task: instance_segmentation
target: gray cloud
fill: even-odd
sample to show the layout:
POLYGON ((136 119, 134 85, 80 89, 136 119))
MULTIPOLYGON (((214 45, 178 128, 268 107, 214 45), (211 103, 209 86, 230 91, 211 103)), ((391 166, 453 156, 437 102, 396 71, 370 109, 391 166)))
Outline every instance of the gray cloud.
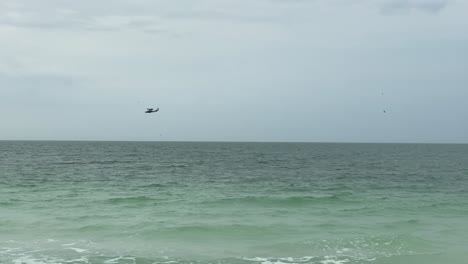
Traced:
POLYGON ((407 12, 413 10, 420 10, 429 13, 437 13, 443 9, 449 4, 449 0, 384 0, 380 5, 383 13, 391 14, 401 12, 407 12))
POLYGON ((156 16, 121 15, 111 15, 85 14, 69 9, 53 9, 51 10, 34 11, 22 10, 12 10, 0 13, 0 24, 9 26, 27 28, 62 29, 100 30, 110 30, 137 29, 143 31, 156 31, 160 30, 160 19, 156 16))
POLYGON ((22 107, 48 105, 59 102, 58 98, 66 99, 68 101, 73 98, 78 90, 78 81, 75 79, 70 77, 54 75, 28 75, 14 76, 0 73, 0 103, 4 106, 14 104, 22 107))
MULTIPOLYGON (((214 21, 218 20, 271 23, 277 21, 284 21, 285 16, 292 11, 287 8, 291 2, 309 4, 316 1, 290 0, 265 0, 253 1, 225 0, 214 2, 207 0, 192 1, 188 0, 181 0, 177 2, 163 1, 139 0, 135 1, 123 0, 113 1, 108 4, 102 4, 91 1, 67 1, 49 0, 41 3, 24 0, 6 1, 0 3, 0 25, 7 25, 16 27, 35 28, 70 28, 88 30, 109 30, 130 29, 151 32, 166 31, 165 26, 173 21, 196 20, 214 21), (275 6, 275 2, 284 4, 275 6)), ((303 5, 298 5, 290 9, 300 9, 303 5)), ((288 21, 295 16, 289 16, 288 21)))
MULTIPOLYGON (((166 31, 167 20, 182 20, 186 19, 209 20, 229 20, 249 22, 260 22, 271 23, 277 21, 287 21, 299 17, 297 11, 306 8, 313 8, 318 9, 326 4, 347 6, 351 1, 307 0, 262 0, 254 1, 232 0, 223 0, 214 2, 210 0, 193 1, 189 0, 181 0, 176 2, 166 1, 137 0, 133 1, 127 0, 116 0, 106 4, 89 1, 50 0, 41 2, 22 0, 13 1, 5 0, 0 3, 0 25, 6 25, 18 27, 43 28, 71 28, 89 30, 109 30, 128 29, 152 32, 166 31)), ((393 13, 409 11, 415 9, 433 13, 438 12, 448 5, 450 0, 377 0, 383 13, 393 13)), ((373 1, 362 1, 367 4, 373 1)), ((305 13, 301 17, 307 17, 305 13)))

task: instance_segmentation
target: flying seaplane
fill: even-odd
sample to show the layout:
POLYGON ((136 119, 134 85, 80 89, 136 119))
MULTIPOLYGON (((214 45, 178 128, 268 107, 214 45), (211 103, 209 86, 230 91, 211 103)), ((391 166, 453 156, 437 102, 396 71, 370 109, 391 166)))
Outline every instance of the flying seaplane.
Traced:
POLYGON ((144 112, 147 113, 154 113, 159 111, 159 108, 156 108, 154 111, 154 108, 146 108, 148 109, 144 112))

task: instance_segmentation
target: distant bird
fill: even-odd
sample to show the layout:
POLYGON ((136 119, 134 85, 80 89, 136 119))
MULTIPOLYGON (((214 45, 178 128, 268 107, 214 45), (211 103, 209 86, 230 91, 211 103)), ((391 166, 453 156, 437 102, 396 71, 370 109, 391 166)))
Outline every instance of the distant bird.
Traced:
POLYGON ((148 109, 144 112, 147 113, 154 113, 159 111, 159 108, 155 109, 157 110, 152 110, 155 108, 146 108, 148 109))
POLYGON ((383 110, 383 113, 386 113, 386 110, 383 110))

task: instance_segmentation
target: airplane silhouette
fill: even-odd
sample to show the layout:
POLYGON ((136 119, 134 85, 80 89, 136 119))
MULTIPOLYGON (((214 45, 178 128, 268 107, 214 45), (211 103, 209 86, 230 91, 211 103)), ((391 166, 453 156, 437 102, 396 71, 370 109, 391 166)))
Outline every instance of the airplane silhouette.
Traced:
POLYGON ((148 109, 144 112, 147 113, 154 113, 159 111, 159 108, 155 109, 157 110, 152 110, 155 108, 146 108, 148 109))

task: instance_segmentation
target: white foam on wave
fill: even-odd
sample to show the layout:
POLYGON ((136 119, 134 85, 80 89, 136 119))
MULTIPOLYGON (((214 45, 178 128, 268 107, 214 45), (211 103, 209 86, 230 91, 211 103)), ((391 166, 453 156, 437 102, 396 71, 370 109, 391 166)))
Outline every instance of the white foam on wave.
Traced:
POLYGON ((67 244, 62 244, 62 246, 67 247, 73 246, 74 245, 78 243, 69 243, 67 244))
POLYGON ((40 239, 42 240, 23 242, 11 241, 6 244, 13 244, 10 246, 4 246, 0 247, 0 264, 62 264, 66 263, 81 264, 89 264, 88 256, 83 255, 90 255, 82 252, 90 252, 87 248, 87 244, 80 246, 70 247, 72 245, 78 244, 80 245, 84 243, 81 241, 70 243, 66 243, 53 239, 40 239), (17 246, 21 244, 21 248, 17 246), (69 247, 65 247, 64 245, 68 245, 69 247), (72 253, 68 251, 74 251, 72 253))
POLYGON ((6 247, 2 247, 4 248, 0 248, 0 254, 5 254, 13 252, 20 250, 22 249, 20 248, 16 248, 6 247))
POLYGON ((54 260, 42 260, 34 258, 27 256, 22 256, 13 260, 13 264, 59 264, 61 263, 54 260))
POLYGON ((333 256, 325 256, 325 260, 320 261, 320 263, 325 264, 343 264, 351 261, 348 259, 337 259, 333 256))
POLYGON ((82 253, 87 251, 89 250, 73 247, 70 247, 66 248, 74 251, 78 253, 82 253))
POLYGON ((338 254, 342 254, 346 252, 348 252, 352 250, 351 248, 341 248, 343 249, 338 249, 337 252, 338 254))
POLYGON ((134 262, 135 264, 136 260, 134 257, 130 257, 120 256, 119 257, 111 259, 104 261, 104 263, 112 264, 114 263, 118 263, 119 260, 130 260, 134 262))
POLYGON ((89 260, 85 257, 82 257, 78 259, 65 260, 53 259, 42 259, 34 258, 30 256, 22 256, 13 260, 13 264, 54 264, 73 263, 75 264, 81 262, 85 264, 89 264, 89 260))
POLYGON ((74 259, 62 261, 64 263, 71 263, 82 262, 88 264, 89 262, 88 258, 86 257, 82 257, 78 259, 74 259))
POLYGON ((242 258, 244 260, 258 262, 261 264, 298 264, 311 263, 332 264, 342 264, 350 262, 351 260, 347 258, 339 258, 336 256, 326 256, 322 257, 314 256, 316 257, 310 256, 306 256, 302 257, 286 257, 280 258, 264 257, 242 258))

